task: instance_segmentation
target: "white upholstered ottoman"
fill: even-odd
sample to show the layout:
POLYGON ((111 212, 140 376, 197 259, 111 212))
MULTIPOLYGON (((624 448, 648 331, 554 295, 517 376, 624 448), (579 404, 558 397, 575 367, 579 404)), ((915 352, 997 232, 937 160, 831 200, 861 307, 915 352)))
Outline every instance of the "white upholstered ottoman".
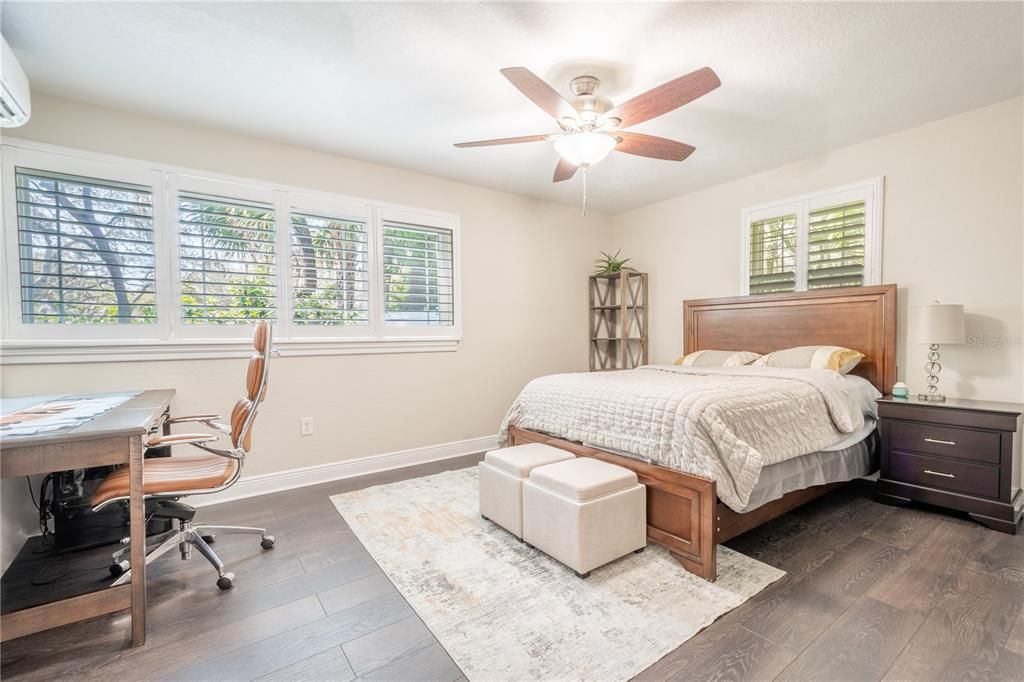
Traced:
POLYGON ((522 527, 522 485, 535 468, 575 458, 573 454, 561 449, 538 443, 532 443, 523 445, 504 448, 487 452, 484 460, 478 465, 479 475, 479 498, 480 515, 501 526, 519 538, 523 538, 522 527))
POLYGON ((592 570, 634 551, 640 551, 646 546, 646 504, 645 487, 638 483, 635 473, 625 468, 594 459, 583 457, 535 468, 523 486, 523 540, 572 568, 582 578, 587 577, 592 570))

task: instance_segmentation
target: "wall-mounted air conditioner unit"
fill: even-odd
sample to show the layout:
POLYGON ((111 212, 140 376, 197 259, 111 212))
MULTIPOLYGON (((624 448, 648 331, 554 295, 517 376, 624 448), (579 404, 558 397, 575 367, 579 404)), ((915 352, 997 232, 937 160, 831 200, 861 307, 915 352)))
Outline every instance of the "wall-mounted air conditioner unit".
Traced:
POLYGON ((0 127, 14 127, 21 126, 29 120, 31 109, 29 83, 25 74, 5 39, 0 35, 0 127))

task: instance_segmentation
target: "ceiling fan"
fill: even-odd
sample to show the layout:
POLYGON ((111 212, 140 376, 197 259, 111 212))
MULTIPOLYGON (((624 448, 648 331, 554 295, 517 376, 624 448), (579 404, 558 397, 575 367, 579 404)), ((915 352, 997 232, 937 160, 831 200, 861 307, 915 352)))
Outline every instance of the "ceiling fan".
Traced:
POLYGON ((458 143, 453 146, 460 148, 552 141, 561 158, 555 168, 553 183, 571 179, 579 168, 585 170, 602 160, 613 150, 651 158, 679 161, 686 159, 695 150, 693 146, 674 140, 622 130, 664 114, 686 104, 718 87, 722 83, 711 68, 705 67, 665 83, 616 106, 606 97, 596 94, 600 81, 595 77, 583 74, 571 80, 570 89, 575 97, 571 102, 567 101, 553 88, 525 67, 501 68, 501 73, 530 100, 554 118, 562 132, 458 143))

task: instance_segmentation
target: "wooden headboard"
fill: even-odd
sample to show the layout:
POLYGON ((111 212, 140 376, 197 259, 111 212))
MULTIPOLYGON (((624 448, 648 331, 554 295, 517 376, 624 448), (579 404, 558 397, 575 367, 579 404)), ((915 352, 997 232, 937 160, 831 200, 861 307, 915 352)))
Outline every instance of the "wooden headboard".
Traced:
POLYGON ((857 350, 866 356, 852 372, 869 380, 883 393, 888 393, 896 379, 896 284, 875 286, 683 301, 684 353, 707 349, 741 350, 765 353, 790 347, 810 345, 838 345, 857 350))

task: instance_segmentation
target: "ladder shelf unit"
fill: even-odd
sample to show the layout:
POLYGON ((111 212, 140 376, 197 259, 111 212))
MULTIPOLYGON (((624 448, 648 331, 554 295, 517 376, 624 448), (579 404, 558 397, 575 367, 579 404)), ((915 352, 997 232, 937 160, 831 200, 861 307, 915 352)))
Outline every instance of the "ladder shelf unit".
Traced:
POLYGON ((616 273, 590 275, 589 280, 589 366, 591 371, 604 371, 634 368, 648 363, 648 326, 647 273, 623 271, 616 273))

